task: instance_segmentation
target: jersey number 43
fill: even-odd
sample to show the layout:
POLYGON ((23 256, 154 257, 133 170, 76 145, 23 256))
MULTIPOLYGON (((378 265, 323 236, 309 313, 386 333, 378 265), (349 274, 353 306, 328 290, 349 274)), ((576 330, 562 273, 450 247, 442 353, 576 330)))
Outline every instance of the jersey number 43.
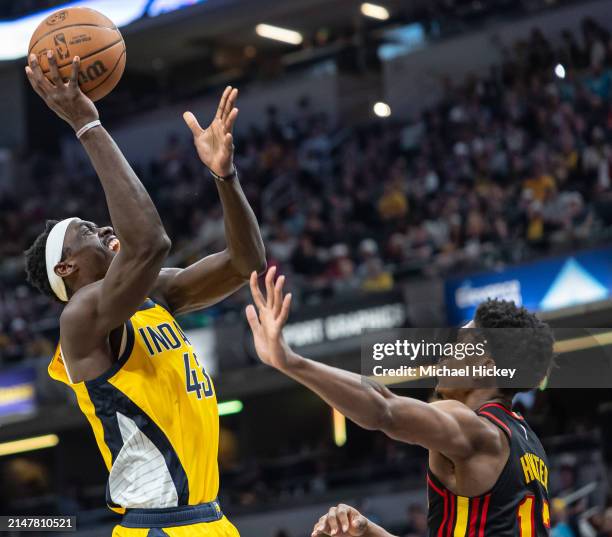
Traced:
POLYGON ((188 352, 185 352, 183 356, 184 360, 186 383, 186 389, 188 393, 195 393, 198 399, 201 399, 203 394, 206 398, 213 396, 213 386, 210 378, 206 372, 204 367, 199 364, 197 357, 194 352, 193 357, 197 367, 192 369, 191 365, 190 356, 188 352))

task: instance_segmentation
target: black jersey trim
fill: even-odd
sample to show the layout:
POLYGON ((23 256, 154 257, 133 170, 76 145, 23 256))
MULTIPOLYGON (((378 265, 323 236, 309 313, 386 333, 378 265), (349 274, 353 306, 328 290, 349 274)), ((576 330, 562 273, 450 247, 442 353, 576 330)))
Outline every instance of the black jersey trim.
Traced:
POLYGON ((485 411, 478 411, 478 415, 483 417, 502 430, 507 436, 510 441, 512 436, 512 432, 510 428, 499 418, 493 414, 489 412, 485 411))
POLYGON ((94 387, 104 383, 118 372, 125 364, 131 355, 132 353, 135 341, 134 329, 131 320, 128 320, 125 324, 127 338, 124 350, 116 362, 105 372, 99 376, 93 379, 85 381, 86 388, 94 387))
POLYGON ((138 309, 138 311, 142 311, 154 308, 156 304, 156 302, 150 298, 147 298, 141 305, 138 309))
POLYGON ((524 422, 524 417, 505 406, 499 403, 486 403, 479 408, 478 411, 479 412, 486 408, 490 408, 491 407, 500 409, 510 417, 524 422))

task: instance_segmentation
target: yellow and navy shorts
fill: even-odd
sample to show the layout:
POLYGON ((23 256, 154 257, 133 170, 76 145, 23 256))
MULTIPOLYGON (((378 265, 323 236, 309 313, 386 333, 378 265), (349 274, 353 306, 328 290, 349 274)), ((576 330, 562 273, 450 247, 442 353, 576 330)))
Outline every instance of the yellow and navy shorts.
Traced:
POLYGON ((223 514, 217 501, 197 505, 158 509, 128 509, 120 522, 114 529, 111 537, 239 537, 238 531, 223 514))

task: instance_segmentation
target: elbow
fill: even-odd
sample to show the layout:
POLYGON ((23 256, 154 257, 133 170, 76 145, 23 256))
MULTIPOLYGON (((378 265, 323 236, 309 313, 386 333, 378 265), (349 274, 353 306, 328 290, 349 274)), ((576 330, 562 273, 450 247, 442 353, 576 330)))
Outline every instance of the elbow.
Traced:
POLYGON ((162 260, 166 258, 171 248, 172 244, 170 238, 164 232, 153 240, 146 242, 139 251, 138 257, 144 261, 157 260, 162 260))
POLYGON ((368 423, 363 423, 362 426, 370 430, 377 430, 388 434, 393 429, 394 421, 394 416, 392 400, 393 394, 371 379, 365 378, 365 383, 370 392, 370 410, 368 423))
POLYGON ((265 247, 264 247, 263 243, 251 254, 249 261, 244 265, 247 265, 245 271, 243 271, 243 276, 247 279, 249 279, 252 272, 255 271, 259 276, 265 273, 268 267, 266 257, 265 247))
POLYGON ((379 431, 384 433, 390 435, 389 431, 393 430, 393 415, 390 406, 386 400, 375 400, 371 402, 371 411, 367 420, 363 420, 360 424, 364 429, 375 431, 379 431))
POLYGON ((380 406, 377 412, 376 417, 375 425, 374 429, 383 432, 389 436, 392 436, 393 426, 393 414, 390 407, 389 403, 385 400, 380 406))
POLYGON ((172 241, 171 240, 165 232, 164 232, 161 236, 156 247, 160 252, 164 254, 164 256, 168 254, 171 249, 172 245, 172 241))
POLYGON ((384 433, 388 436, 392 437, 392 424, 391 426, 392 417, 389 409, 382 405, 380 408, 376 408, 367 420, 360 421, 359 423, 364 429, 372 431, 379 431, 384 433))
POLYGON ((262 253, 256 260, 253 265, 253 269, 252 270, 256 271, 258 275, 260 275, 266 272, 267 268, 267 261, 265 257, 265 253, 262 253))
POLYGON ((266 272, 267 268, 267 261, 265 257, 265 253, 258 254, 251 259, 240 262, 232 257, 230 253, 230 258, 235 270, 244 281, 248 281, 253 271, 260 275, 266 272))
POLYGON ((394 412, 392 403, 387 399, 385 399, 380 406, 377 413, 375 427, 372 428, 381 432, 393 440, 399 441, 410 444, 414 444, 417 443, 415 437, 414 439, 406 427, 406 423, 401 423, 396 412, 394 412))
POLYGON ((166 257, 171 249, 172 244, 171 240, 165 232, 162 232, 159 236, 150 246, 150 252, 152 256, 157 257, 166 257))

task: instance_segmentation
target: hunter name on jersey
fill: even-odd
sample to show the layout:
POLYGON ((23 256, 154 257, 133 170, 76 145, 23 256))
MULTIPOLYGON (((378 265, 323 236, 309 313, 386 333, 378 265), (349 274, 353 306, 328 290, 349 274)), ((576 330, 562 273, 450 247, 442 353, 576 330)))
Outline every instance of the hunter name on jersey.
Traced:
POLYGON ((534 481, 537 481, 548 491, 548 479, 549 471, 544 460, 538 456, 532 453, 526 453, 519 458, 523 469, 525 480, 525 484, 528 484, 534 481))

